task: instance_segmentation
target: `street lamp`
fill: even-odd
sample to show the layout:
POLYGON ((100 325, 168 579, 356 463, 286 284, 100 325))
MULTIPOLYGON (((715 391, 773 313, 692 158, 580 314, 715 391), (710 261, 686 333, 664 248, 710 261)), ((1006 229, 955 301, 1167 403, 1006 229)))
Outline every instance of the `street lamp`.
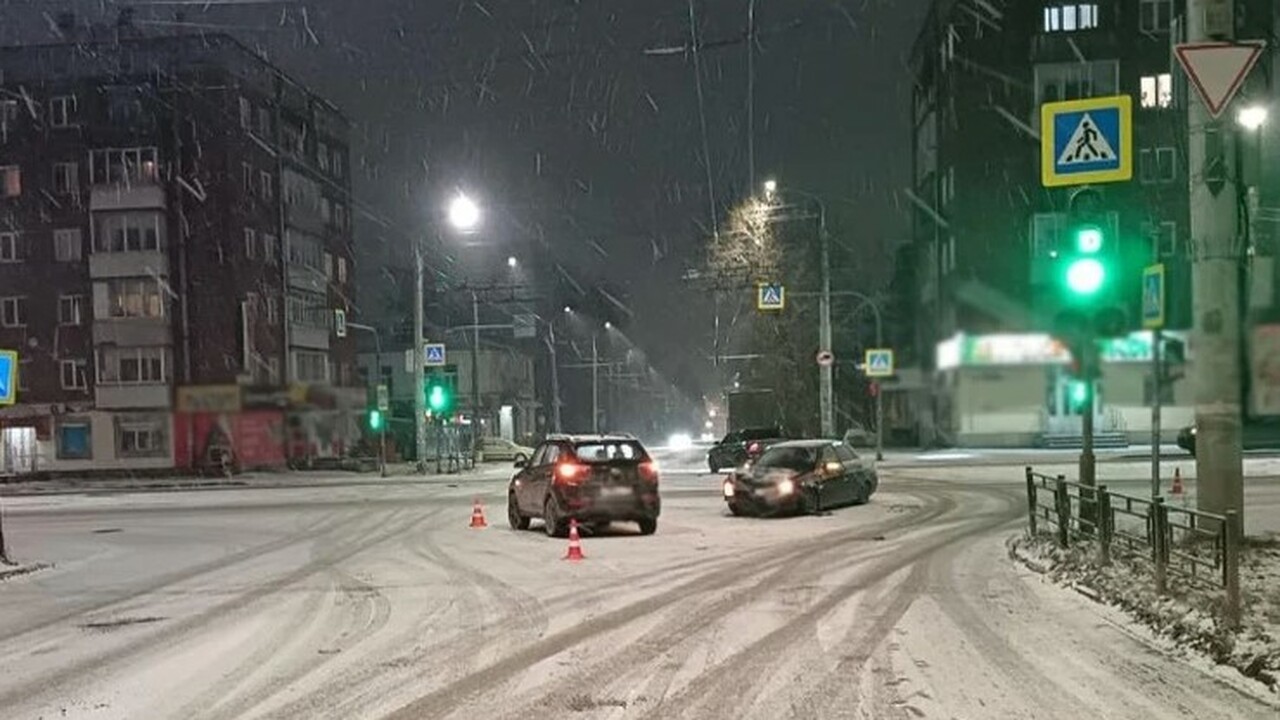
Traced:
POLYGON ((479 224, 481 213, 478 205, 464 193, 460 193, 453 198, 448 208, 448 216, 450 224, 457 230, 465 232, 473 231, 479 224))
POLYGON ((507 264, 509 268, 514 269, 518 266, 518 259, 514 256, 509 256, 507 259, 507 264))
POLYGON ((1268 109, 1263 106, 1255 105, 1241 108, 1237 113, 1236 119, 1238 124, 1243 128, 1251 132, 1259 130, 1266 122, 1268 118, 1268 109))
POLYGON ((769 179, 764 182, 764 190, 766 197, 771 197, 777 192, 777 181, 773 179, 769 179))
POLYGON ((571 307, 567 305, 563 307, 563 312, 567 314, 571 314, 573 311, 571 307))

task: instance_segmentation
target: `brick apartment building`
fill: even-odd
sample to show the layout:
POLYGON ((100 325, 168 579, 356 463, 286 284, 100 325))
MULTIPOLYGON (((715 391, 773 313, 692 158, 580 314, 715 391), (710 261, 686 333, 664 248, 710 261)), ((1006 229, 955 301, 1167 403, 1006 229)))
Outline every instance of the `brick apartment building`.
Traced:
POLYGON ((200 468, 215 448, 229 448, 240 466, 268 466, 341 454, 358 436, 357 414, 365 399, 355 374, 355 345, 345 332, 345 317, 354 297, 347 120, 338 110, 228 35, 144 36, 125 27, 83 32, 64 43, 0 48, 0 347, 21 353, 17 405, 0 408, 0 474, 200 468))
MULTIPOLYGON (((1187 103, 1195 102, 1171 49, 1182 40, 1184 3, 1173 0, 1095 0, 1091 2, 995 0, 989 3, 933 0, 913 50, 912 192, 917 201, 911 257, 917 258, 916 356, 925 379, 918 420, 925 443, 991 445, 1080 440, 1081 412, 1068 400, 1074 380, 1068 371, 1069 353, 1049 336, 1038 305, 1050 291, 1050 266, 1067 222, 1069 188, 1044 189, 1040 184, 1038 116, 1041 103, 1124 94, 1133 98, 1135 179, 1101 187, 1132 287, 1130 314, 1136 330, 1141 267, 1157 260, 1165 264, 1169 286, 1168 324, 1170 337, 1187 342, 1191 324, 1191 245, 1188 198, 1187 103)), ((1246 140, 1241 182, 1229 186, 1255 205, 1249 253, 1249 317, 1256 352, 1258 338, 1280 338, 1277 320, 1274 207, 1280 206, 1280 163, 1272 162, 1279 133, 1275 48, 1274 42, 1242 91, 1239 102, 1269 106, 1273 120, 1246 140)), ((1095 432, 1119 442, 1148 442, 1154 387, 1150 374, 1151 334, 1138 331, 1103 344, 1103 376, 1096 386, 1095 432)), ((1272 0, 1236 0, 1236 20, 1240 39, 1273 39, 1280 9, 1272 0)), ((1195 418, 1189 379, 1163 386, 1165 441, 1195 418)), ((1280 413, 1253 403, 1251 415, 1280 413)), ((1194 362, 1194 345, 1187 345, 1186 361, 1194 362)))

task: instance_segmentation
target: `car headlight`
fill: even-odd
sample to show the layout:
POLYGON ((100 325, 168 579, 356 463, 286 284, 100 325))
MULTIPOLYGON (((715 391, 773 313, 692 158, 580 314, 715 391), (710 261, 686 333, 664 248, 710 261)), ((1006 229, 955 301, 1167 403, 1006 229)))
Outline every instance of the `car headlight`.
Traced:
POLYGON ((730 498, 734 497, 735 493, 735 488, 733 482, 727 479, 723 484, 723 494, 725 498, 730 498))
POLYGON ((789 495, 795 492, 795 484, 793 480, 789 479, 785 479, 778 482, 777 488, 780 495, 789 495))
POLYGON ((1197 433, 1197 428, 1193 426, 1190 430, 1190 434, 1194 437, 1197 433))

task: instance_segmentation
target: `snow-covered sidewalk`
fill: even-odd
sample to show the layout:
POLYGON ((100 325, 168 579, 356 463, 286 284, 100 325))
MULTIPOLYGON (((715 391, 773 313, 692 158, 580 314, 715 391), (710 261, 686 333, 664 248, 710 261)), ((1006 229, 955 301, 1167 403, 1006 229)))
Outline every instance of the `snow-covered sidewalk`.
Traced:
POLYGON ((1242 613, 1240 629, 1231 631, 1222 620, 1223 590, 1185 582, 1171 574, 1168 595, 1157 595, 1151 564, 1138 557, 1115 552, 1111 565, 1102 566, 1097 563, 1097 547, 1093 542, 1079 541, 1068 548, 1059 548, 1049 535, 1031 537, 1024 534, 1009 539, 1010 556, 1095 600, 1120 607, 1181 648, 1204 655, 1215 662, 1233 667, 1248 677, 1261 682, 1280 696, 1280 538, 1252 538, 1241 555, 1240 575, 1242 613))
POLYGON ((30 574, 52 566, 42 563, 26 563, 19 561, 6 562, 0 558, 0 582, 13 578, 30 574))

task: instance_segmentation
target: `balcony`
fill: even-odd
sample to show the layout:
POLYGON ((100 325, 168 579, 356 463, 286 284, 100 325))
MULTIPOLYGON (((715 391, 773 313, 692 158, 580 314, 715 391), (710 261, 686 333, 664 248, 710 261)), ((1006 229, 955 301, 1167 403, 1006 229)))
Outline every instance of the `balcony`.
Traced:
POLYGON ((305 204, 295 203, 285 203, 286 211, 285 216, 286 224, 312 235, 323 235, 326 229, 326 224, 322 219, 318 210, 305 204))
POLYGON ((160 185, 140 181, 135 183, 125 184, 93 185, 90 195, 90 211, 104 211, 138 209, 162 209, 166 206, 164 190, 160 185))
POLYGON ((93 324, 93 344, 98 345, 108 345, 113 344, 121 347, 158 346, 168 345, 172 343, 169 321, 167 317, 157 318, 116 318, 96 319, 93 324))
POLYGON ((171 407, 171 395, 168 383, 142 384, 100 384, 96 385, 96 408, 101 409, 166 408, 171 407))
POLYGON ((144 250, 127 252, 95 252, 89 256, 89 270, 91 279, 100 279, 126 277, 168 276, 169 261, 165 251, 144 250))
POLYGON ((290 262, 287 267, 288 286, 324 296, 327 292, 328 280, 322 271, 307 265, 290 262))
POLYGON ((289 327, 289 342, 291 346, 304 348, 325 350, 329 349, 330 330, 326 327, 315 327, 291 323, 289 327))

